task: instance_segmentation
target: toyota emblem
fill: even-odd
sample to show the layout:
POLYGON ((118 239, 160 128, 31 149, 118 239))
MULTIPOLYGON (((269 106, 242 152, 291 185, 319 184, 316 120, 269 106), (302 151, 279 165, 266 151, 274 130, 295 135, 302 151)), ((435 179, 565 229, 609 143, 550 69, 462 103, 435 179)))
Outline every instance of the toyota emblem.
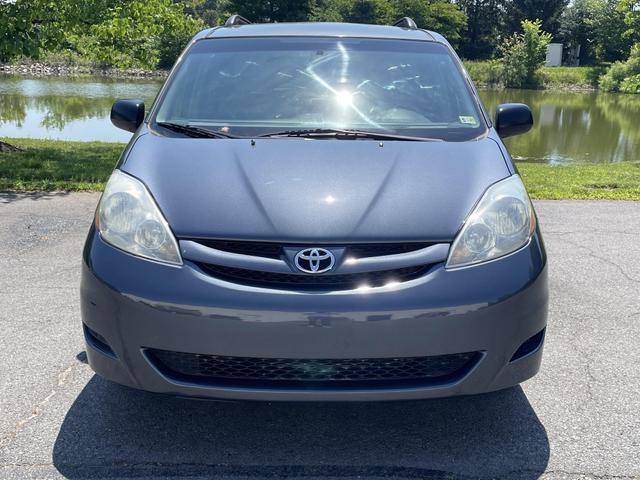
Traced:
POLYGON ((329 251, 322 248, 308 248, 298 252, 294 258, 295 265, 301 272, 312 274, 318 274, 326 272, 332 269, 335 263, 335 256, 329 251))

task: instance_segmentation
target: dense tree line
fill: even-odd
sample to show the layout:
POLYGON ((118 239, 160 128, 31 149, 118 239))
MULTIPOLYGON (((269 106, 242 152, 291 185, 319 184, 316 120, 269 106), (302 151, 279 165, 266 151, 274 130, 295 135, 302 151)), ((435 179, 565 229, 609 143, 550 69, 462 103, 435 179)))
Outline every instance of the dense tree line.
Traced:
POLYGON ((514 34, 522 34, 522 20, 540 20, 540 30, 551 34, 553 41, 564 42, 567 56, 578 57, 582 65, 627 60, 632 46, 640 41, 640 4, 634 0, 425 0, 0 0, 0 62, 22 57, 37 58, 54 53, 70 59, 77 58, 119 67, 161 68, 170 66, 190 36, 199 29, 220 24, 232 13, 238 13, 256 22, 323 21, 340 21, 387 24, 403 16, 411 16, 420 27, 442 32, 466 59, 486 59, 502 57, 504 46, 514 34))

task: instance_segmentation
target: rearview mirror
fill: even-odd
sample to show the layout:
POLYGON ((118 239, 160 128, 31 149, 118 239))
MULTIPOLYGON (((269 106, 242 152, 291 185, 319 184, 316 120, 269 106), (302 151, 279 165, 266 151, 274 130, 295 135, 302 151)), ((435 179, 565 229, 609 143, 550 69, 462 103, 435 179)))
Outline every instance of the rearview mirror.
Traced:
POLYGON ((112 107, 110 117, 113 124, 117 127, 130 132, 135 132, 144 120, 145 108, 144 102, 142 100, 130 99, 124 99, 115 101, 112 107))
POLYGON ((532 113, 530 109, 527 105, 519 103, 499 104, 496 109, 495 124, 495 128, 501 138, 504 138, 528 132, 532 127, 534 122, 532 113))

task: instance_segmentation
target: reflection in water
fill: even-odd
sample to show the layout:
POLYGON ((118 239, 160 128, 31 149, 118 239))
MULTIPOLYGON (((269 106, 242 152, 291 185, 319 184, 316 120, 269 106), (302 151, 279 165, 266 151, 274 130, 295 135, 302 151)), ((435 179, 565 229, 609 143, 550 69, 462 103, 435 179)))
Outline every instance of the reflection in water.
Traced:
POLYGON ((489 112, 494 113, 497 103, 520 102, 528 104, 533 110, 535 126, 529 133, 505 140, 508 148, 515 159, 550 163, 589 162, 603 163, 640 160, 640 98, 628 95, 588 93, 551 92, 524 90, 481 91, 482 99, 489 112))
MULTIPOLYGON (((640 100, 637 96, 593 93, 578 93, 523 90, 481 90, 481 96, 488 110, 492 113, 498 103, 521 102, 531 105, 536 124, 530 133, 506 140, 512 156, 520 160, 552 163, 585 162, 612 162, 640 160, 640 100)), ((128 141, 130 134, 112 126, 109 120, 110 107, 115 98, 142 98, 149 106, 161 85, 161 80, 128 80, 104 78, 46 78, 32 79, 14 76, 0 76, 0 136, 47 138, 77 140, 128 141)), ((349 103, 348 95, 337 91, 337 99, 349 103)), ((349 59, 341 58, 343 63, 349 59)))
POLYGON ((131 134, 118 129, 111 125, 109 118, 110 108, 115 98, 142 98, 149 107, 161 84, 159 80, 121 80, 105 78, 49 78, 33 79, 11 76, 0 76, 0 136, 62 139, 67 140, 78 140, 127 141, 131 134))

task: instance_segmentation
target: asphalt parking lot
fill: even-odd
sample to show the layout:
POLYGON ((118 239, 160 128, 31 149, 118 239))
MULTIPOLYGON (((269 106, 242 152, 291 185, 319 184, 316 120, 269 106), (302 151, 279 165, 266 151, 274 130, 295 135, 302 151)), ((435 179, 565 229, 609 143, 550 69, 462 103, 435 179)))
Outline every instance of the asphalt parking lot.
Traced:
POLYGON ((144 478, 171 477, 250 479, 267 478, 342 479, 561 478, 640 478, 640 202, 536 202, 550 260, 551 305, 546 349, 541 374, 519 388, 473 397, 415 402, 362 404, 279 404, 203 402, 156 396, 115 385, 94 376, 86 364, 80 326, 78 291, 81 247, 99 195, 93 193, 24 195, 0 194, 0 478, 144 478))

